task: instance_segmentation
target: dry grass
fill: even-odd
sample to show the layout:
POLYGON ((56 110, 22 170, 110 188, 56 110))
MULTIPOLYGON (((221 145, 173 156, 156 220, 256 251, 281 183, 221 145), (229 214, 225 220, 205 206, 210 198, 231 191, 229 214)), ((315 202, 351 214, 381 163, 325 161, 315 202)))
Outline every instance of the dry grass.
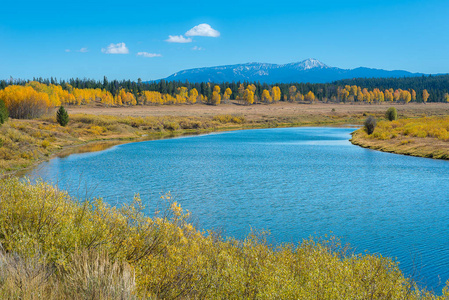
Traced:
MULTIPOLYGON (((232 102, 228 104, 221 104, 217 106, 197 104, 193 105, 172 105, 150 106, 114 107, 109 108, 100 106, 67 106, 68 114, 84 114, 143 117, 150 116, 179 116, 202 117, 212 117, 216 115, 243 115, 249 121, 263 121, 269 119, 273 119, 299 117, 303 118, 318 117, 329 117, 336 116, 339 118, 344 118, 358 116, 365 114, 372 114, 383 116, 392 103, 374 104, 333 104, 329 103, 301 104, 286 102, 280 102, 273 104, 260 104, 248 106, 232 102)), ((436 115, 449 115, 449 104, 445 103, 430 103, 426 104, 410 103, 409 104, 396 106, 400 117, 413 117, 425 115, 429 116, 436 115)))
POLYGON ((368 135, 364 129, 360 129, 353 133, 351 141, 352 143, 366 148, 400 154, 441 159, 449 159, 449 116, 444 117, 435 117, 411 119, 403 119, 391 122, 387 121, 379 122, 372 135, 368 135))
POLYGON ((45 256, 37 251, 33 256, 27 256, 0 251, 0 295, 1 299, 87 299, 137 299, 133 294, 136 288, 134 271, 128 264, 110 260, 107 253, 103 252, 85 250, 81 253, 77 252, 71 255, 70 263, 65 266, 49 263, 45 256))

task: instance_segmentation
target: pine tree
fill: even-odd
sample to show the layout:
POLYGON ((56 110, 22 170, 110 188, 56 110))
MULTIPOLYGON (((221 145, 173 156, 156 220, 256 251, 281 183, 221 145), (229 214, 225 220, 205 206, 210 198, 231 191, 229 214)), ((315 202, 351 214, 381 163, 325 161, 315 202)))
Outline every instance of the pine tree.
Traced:
POLYGON ((0 124, 2 124, 6 121, 8 120, 9 116, 8 109, 7 109, 4 101, 2 100, 0 100, 0 124))
POLYGON ((65 126, 67 125, 69 120, 69 116, 67 112, 62 105, 59 109, 57 112, 57 116, 56 117, 57 121, 61 126, 65 126))

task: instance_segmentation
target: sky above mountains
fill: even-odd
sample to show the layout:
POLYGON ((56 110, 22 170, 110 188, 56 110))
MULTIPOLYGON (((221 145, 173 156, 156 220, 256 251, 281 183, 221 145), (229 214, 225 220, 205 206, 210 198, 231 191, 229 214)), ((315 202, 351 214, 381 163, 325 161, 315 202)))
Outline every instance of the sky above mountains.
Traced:
POLYGON ((201 1, 192 2, 178 1, 92 1, 81 0, 74 2, 50 1, 3 1, 0 11, 0 79, 15 78, 30 79, 34 77, 55 77, 64 79, 74 77, 102 79, 105 74, 109 79, 151 80, 165 77, 184 69, 254 62, 261 62, 281 64, 300 61, 313 56, 328 65, 346 69, 362 66, 390 70, 403 70, 433 74, 449 72, 449 21, 449 0, 403 0, 285 1, 201 1))

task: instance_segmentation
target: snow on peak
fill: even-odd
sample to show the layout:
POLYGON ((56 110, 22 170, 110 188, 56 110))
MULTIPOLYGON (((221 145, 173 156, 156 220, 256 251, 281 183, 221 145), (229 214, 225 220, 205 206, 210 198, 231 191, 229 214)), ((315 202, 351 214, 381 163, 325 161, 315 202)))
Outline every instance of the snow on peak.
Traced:
POLYGON ((328 68, 328 66, 318 60, 313 58, 310 58, 308 59, 298 63, 294 63, 290 65, 292 65, 296 68, 298 69, 307 70, 315 68, 321 68, 319 69, 328 68))

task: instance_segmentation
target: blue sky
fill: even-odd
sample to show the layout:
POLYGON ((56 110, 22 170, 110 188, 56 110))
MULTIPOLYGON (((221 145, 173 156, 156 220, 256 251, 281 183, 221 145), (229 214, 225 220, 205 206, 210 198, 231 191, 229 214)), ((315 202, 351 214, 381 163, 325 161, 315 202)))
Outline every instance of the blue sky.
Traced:
POLYGON ((284 1, 170 1, 76 1, 72 2, 52 1, 2 1, 0 8, 0 79, 14 78, 53 77, 65 79, 72 77, 102 79, 105 74, 110 79, 149 80, 163 78, 183 69, 251 62, 264 62, 281 64, 315 58, 328 65, 343 68, 353 68, 361 66, 391 70, 400 69, 434 74, 439 73, 449 73, 449 0, 406 0, 284 1), (188 43, 169 42, 171 35, 173 40, 180 40, 180 34, 188 43), (189 31, 204 23, 199 30, 189 31))

